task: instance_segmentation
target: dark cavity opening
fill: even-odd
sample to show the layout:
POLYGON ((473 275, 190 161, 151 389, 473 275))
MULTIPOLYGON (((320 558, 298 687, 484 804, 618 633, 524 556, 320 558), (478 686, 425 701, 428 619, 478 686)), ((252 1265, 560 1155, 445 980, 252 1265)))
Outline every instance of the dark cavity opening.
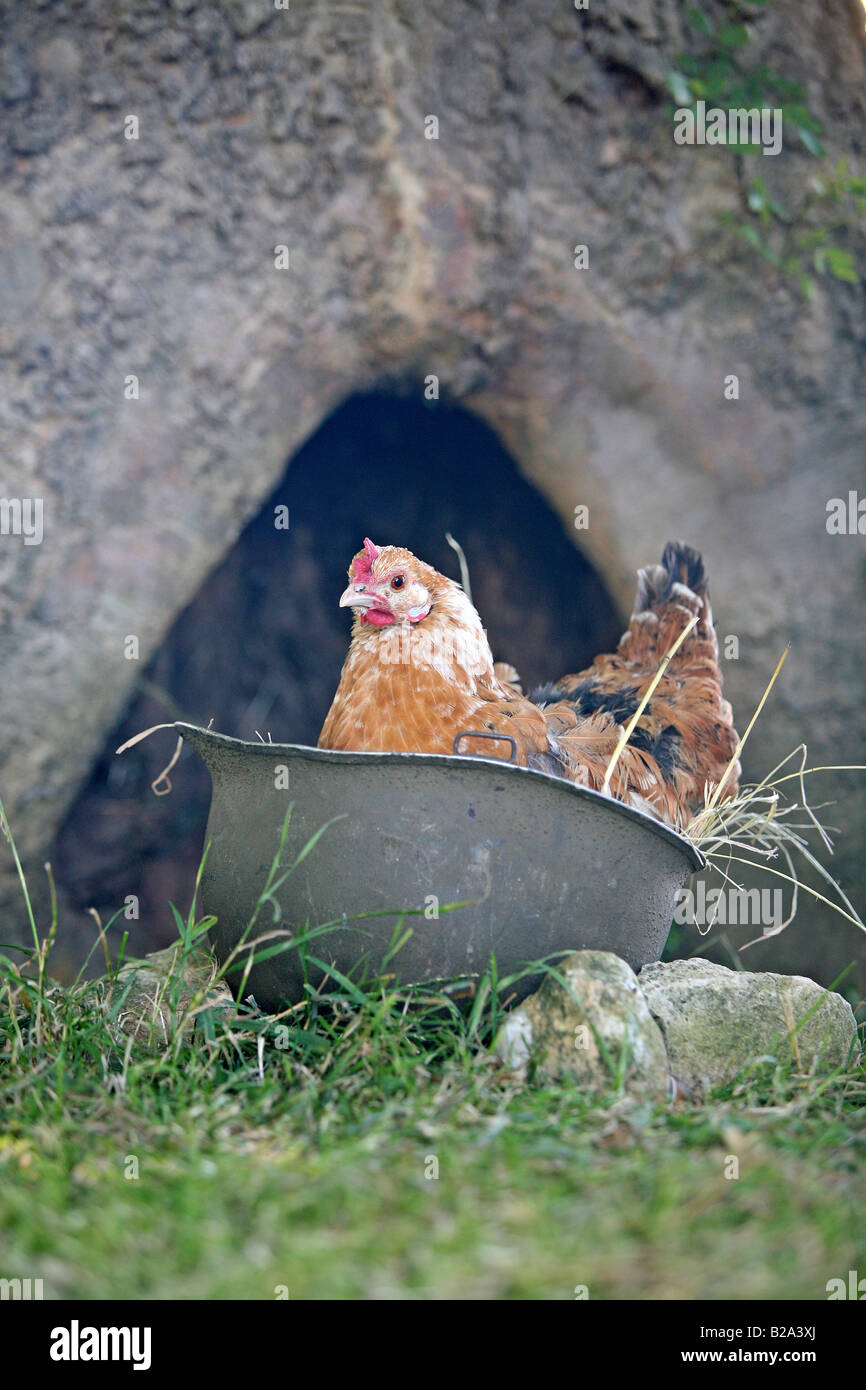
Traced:
POLYGON ((77 960, 93 940, 92 906, 107 920, 133 894, 138 900, 139 919, 119 917, 110 936, 119 943, 121 929, 130 929, 130 951, 142 955, 175 937, 169 902, 187 912, 204 837, 210 786, 205 768, 188 747, 171 773, 172 794, 156 798, 150 788, 172 753, 174 736, 167 730, 117 758, 113 750, 137 732, 158 723, 179 718, 246 739, 315 744, 339 678, 349 639, 350 613, 336 608, 350 560, 368 534, 377 544, 399 543, 458 580, 458 559, 444 538, 450 530, 467 554, 473 593, 496 659, 514 663, 527 689, 580 669, 617 642, 621 630, 610 596, 549 505, 523 476, 492 430, 461 407, 380 391, 347 400, 293 457, 280 484, 176 621, 147 669, 59 833, 52 857, 60 892, 67 959, 77 960), (289 507, 289 530, 275 529, 275 509, 289 507))

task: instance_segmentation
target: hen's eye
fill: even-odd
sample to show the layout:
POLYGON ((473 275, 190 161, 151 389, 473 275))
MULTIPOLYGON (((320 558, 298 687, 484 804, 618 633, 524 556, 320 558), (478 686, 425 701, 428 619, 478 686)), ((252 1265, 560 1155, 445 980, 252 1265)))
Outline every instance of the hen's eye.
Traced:
POLYGON ((405 577, 401 575, 398 575, 391 579, 391 588, 395 590, 402 588, 405 582, 405 577))

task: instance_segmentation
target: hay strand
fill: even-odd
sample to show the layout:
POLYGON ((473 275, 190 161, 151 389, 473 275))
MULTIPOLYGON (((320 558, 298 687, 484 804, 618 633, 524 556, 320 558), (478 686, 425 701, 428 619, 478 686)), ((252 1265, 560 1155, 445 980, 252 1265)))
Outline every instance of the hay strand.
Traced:
POLYGON ((602 790, 606 795, 610 795, 610 784, 612 775, 621 754, 659 682, 664 674, 672 658, 699 620, 699 614, 694 614, 667 652, 635 711, 622 732, 606 769, 602 790))

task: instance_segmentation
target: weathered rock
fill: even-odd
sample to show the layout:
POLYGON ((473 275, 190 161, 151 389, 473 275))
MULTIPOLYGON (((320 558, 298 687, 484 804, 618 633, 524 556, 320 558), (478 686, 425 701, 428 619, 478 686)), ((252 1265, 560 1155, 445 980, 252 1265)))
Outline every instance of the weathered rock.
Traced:
POLYGON ((803 976, 768 973, 738 972, 699 958, 644 966, 638 978, 640 988, 664 1038, 670 1070, 676 1081, 692 1090, 706 1089, 727 1079, 753 1059, 770 1055, 805 1072, 815 1067, 825 1071, 842 1066, 858 1056, 856 1024, 851 1007, 840 995, 827 991, 803 976))
POLYGON ((506 1067, 525 1074, 531 1059, 548 1079, 569 1076, 588 1092, 605 1092, 622 1087, 632 1095, 662 1098, 668 1093, 668 1068, 663 1039, 639 989, 637 978, 627 963, 613 953, 587 950, 573 953, 559 968, 571 992, 549 975, 539 990, 506 1018, 494 1048, 506 1067))
MULTIPOLYGON (((718 212, 737 208, 757 172, 785 204, 797 206, 818 167, 792 139, 774 160, 675 145, 663 75, 689 40, 681 6, 670 0, 609 0, 599 6, 409 4, 401 0, 328 8, 192 0, 176 6, 22 5, 0 0, 4 32, 0 234, 1 498, 44 501, 44 541, 4 535, 1 548, 0 789, 33 884, 53 833, 161 637, 278 481, 291 454, 343 398, 388 374, 439 375, 443 390, 489 422, 595 563, 623 607, 632 599, 635 566, 655 559, 672 530, 706 551, 717 617, 740 644, 726 671, 729 698, 748 717, 786 640, 795 642, 770 718, 760 721, 748 747, 753 769, 763 771, 805 738, 815 762, 857 761, 863 731, 861 537, 827 535, 825 502, 862 484, 863 287, 821 279, 811 302, 719 228, 718 212), (590 529, 574 535, 575 504, 590 506, 590 529), (590 269, 573 268, 575 243, 590 246, 590 269), (740 376, 739 400, 723 398, 726 374, 740 376), (439 139, 424 138, 428 112, 440 121, 439 139), (275 268, 275 246, 289 247, 289 269, 275 268), (141 662, 127 659, 127 636, 139 638, 141 662)), ((860 5, 784 0, 750 11, 751 53, 805 84, 828 151, 827 170, 861 149, 866 62, 860 5)), ((824 795, 846 800, 837 869, 851 892, 864 883, 856 786, 830 774, 824 795)), ((0 865, 4 933, 27 929, 17 883, 5 855, 0 865)), ((844 965, 852 954, 841 930, 829 948, 844 965)), ((848 226, 843 244, 861 257, 862 230, 848 226)), ((793 931, 766 948, 782 952, 793 931)))
POLYGON ((218 1015, 230 1016, 235 1007, 231 992, 223 981, 213 983, 217 970, 216 961, 209 952, 197 951, 182 959, 179 946, 148 954, 144 962, 133 962, 122 969, 107 999, 108 1008, 119 997, 124 999, 115 1020, 120 1031, 138 1042, 161 1046, 169 1041, 174 1027, 183 1017, 194 1000, 198 1000, 196 1013, 208 1008, 218 1015))

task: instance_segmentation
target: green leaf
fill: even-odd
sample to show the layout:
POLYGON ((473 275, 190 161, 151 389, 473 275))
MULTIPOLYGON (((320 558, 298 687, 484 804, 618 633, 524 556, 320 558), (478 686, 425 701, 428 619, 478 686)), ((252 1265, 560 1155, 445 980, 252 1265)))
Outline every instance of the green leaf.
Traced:
MULTIPOLYGON (((251 947, 252 954, 250 960, 252 965, 258 965, 271 958, 288 950, 295 948, 297 943, 294 938, 289 938, 257 950, 251 947)), ((246 967, 247 958, 243 962, 246 967)))
POLYGON ((826 255, 829 271, 834 278, 850 283, 858 283, 859 279, 852 254, 834 245, 827 245, 826 250, 826 255))
POLYGON ((802 250, 807 251, 824 243, 827 239, 829 234, 827 228, 823 227, 811 228, 797 235, 795 239, 797 244, 802 250))
POLYGON ((723 54, 714 58, 706 64, 703 73, 704 85, 708 96, 718 97, 721 105, 735 104, 728 101, 728 97, 731 87, 731 82, 734 71, 730 58, 723 54))
POLYGON ((810 300, 814 298, 815 292, 815 288, 813 280, 806 273, 802 272, 798 276, 798 285, 805 298, 810 300))
POLYGON ((297 868, 313 850, 321 837, 327 829, 337 821, 346 817, 347 813, 339 813, 333 817, 319 828, 310 838, 304 846, 292 864, 290 872, 297 868))
POLYGON ((186 923, 182 917, 174 903, 170 902, 169 906, 174 919, 175 925, 180 939, 185 945, 187 941, 187 930, 186 923))
POLYGON ((686 78, 680 71, 673 69, 666 74, 666 82, 671 95, 678 106, 690 106, 694 99, 689 83, 686 78))
POLYGON ((310 962, 322 970, 326 976, 335 980, 343 987, 355 1002, 362 1005, 366 1004, 366 997, 360 989, 347 977, 333 965, 329 964, 310 954, 310 962))
POLYGON ((753 76, 767 91, 772 90, 782 102, 802 102, 805 98, 804 90, 801 84, 761 64, 753 70, 753 76))
POLYGON ((745 240, 756 249, 763 252, 764 248, 763 242, 756 228, 748 224, 744 224, 741 228, 742 234, 745 240))
POLYGON ((709 36, 713 34, 714 30, 712 23, 697 7, 691 6, 686 12, 686 18, 695 30, 705 36, 709 36))
POLYGON ((750 34, 748 28, 741 24, 725 25, 718 33, 718 41, 725 49, 734 50, 744 47, 750 40, 750 34))
POLYGON ((783 120, 789 122, 799 129, 805 129, 820 135, 822 129, 821 122, 801 103, 794 103, 786 102, 782 108, 783 120))
POLYGON ((212 1009, 204 1009, 197 1014, 195 1026, 196 1031, 204 1035, 205 1039, 210 1042, 214 1042, 216 1037, 214 1019, 214 1014, 212 1009))
POLYGON ((820 142, 812 131, 800 125, 794 125, 801 141, 809 153, 816 157, 821 158, 824 154, 824 149, 820 142))

